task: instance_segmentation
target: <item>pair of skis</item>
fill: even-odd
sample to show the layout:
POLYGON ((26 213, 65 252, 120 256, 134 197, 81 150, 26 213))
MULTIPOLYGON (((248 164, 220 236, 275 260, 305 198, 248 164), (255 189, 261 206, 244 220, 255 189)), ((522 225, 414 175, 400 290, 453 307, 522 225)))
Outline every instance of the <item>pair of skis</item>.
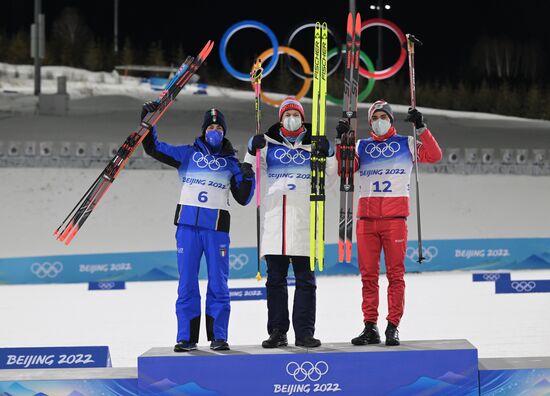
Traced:
POLYGON ((72 240, 95 208, 135 150, 173 102, 181 90, 205 60, 213 48, 214 42, 209 40, 195 59, 190 55, 180 67, 174 77, 170 81, 157 100, 159 104, 158 108, 141 122, 140 127, 128 137, 105 168, 53 234, 57 239, 68 245, 72 240))
POLYGON ((339 222, 338 260, 339 264, 345 261, 350 264, 352 255, 353 215, 354 195, 355 147, 357 123, 359 64, 361 25, 361 17, 359 13, 354 16, 349 12, 347 23, 346 54, 346 64, 344 84, 343 111, 343 117, 348 120, 350 127, 349 133, 342 134, 340 144, 340 199, 339 222))
POLYGON ((316 262, 320 271, 324 270, 324 248, 325 232, 324 228, 325 200, 325 179, 326 157, 320 151, 321 138, 325 136, 326 93, 327 89, 327 52, 328 28, 326 23, 317 22, 315 25, 314 48, 313 93, 311 146, 311 156, 310 160, 311 168, 310 218, 310 269, 314 271, 316 262))
MULTIPOLYGON (((261 251, 260 247, 261 241, 261 195, 261 149, 257 149, 255 154, 256 164, 255 170, 256 184, 256 203, 257 237, 257 272, 256 279, 261 281, 260 265, 261 251)), ((255 101, 255 111, 256 131, 256 135, 262 134, 261 127, 261 82, 263 73, 262 62, 259 58, 254 65, 250 75, 252 84, 254 89, 255 101)))

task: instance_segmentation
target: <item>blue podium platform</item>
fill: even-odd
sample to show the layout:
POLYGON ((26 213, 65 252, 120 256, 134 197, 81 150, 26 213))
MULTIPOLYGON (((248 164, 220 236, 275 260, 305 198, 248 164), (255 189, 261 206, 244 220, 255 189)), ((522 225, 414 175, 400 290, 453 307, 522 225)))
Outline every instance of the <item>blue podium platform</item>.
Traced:
POLYGON ((518 358, 483 358, 479 360, 480 396, 515 396, 519 395, 526 396, 541 396, 550 395, 550 357, 522 357, 518 358))
POLYGON ((174 353, 171 348, 152 348, 138 358, 138 385, 140 395, 185 395, 189 396, 240 395, 304 395, 308 394, 377 395, 401 396, 410 395, 479 395, 477 349, 466 340, 439 340, 435 341, 407 341, 396 347, 388 347, 383 344, 357 347, 347 343, 324 344, 321 348, 308 349, 290 346, 278 349, 263 349, 259 346, 235 346, 231 351, 214 352, 205 347, 189 353, 174 353))
POLYGON ((137 368, 59 368, 57 369, 30 369, 0 370, 0 395, 5 396, 92 396, 105 395, 134 396, 138 394, 137 379, 137 368))

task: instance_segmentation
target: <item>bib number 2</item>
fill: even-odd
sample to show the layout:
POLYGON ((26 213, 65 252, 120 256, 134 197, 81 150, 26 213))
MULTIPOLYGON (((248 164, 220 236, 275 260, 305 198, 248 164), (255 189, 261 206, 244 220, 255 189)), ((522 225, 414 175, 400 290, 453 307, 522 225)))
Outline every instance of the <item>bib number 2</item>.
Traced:
POLYGON ((383 182, 375 181, 377 182, 373 182, 374 188, 373 192, 392 192, 391 186, 391 182, 389 181, 381 181, 383 182), (382 186, 382 190, 381 188, 382 186))

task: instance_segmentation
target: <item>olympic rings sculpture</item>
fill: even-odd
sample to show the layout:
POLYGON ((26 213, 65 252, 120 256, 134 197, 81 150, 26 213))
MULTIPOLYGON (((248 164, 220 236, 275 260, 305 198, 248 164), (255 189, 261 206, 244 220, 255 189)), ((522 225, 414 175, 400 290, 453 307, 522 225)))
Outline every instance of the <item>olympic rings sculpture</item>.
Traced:
MULTIPOLYGON (((243 20, 229 27, 223 35, 219 47, 219 54, 221 61, 227 72, 235 78, 245 82, 250 80, 249 74, 237 70, 228 62, 227 51, 228 42, 234 34, 243 29, 251 28, 259 30, 269 38, 272 47, 257 57, 263 61, 268 58, 272 58, 264 67, 263 77, 267 77, 275 68, 278 62, 280 54, 285 54, 296 59, 302 68, 302 72, 297 71, 289 62, 288 67, 292 74, 304 80, 304 83, 298 93, 294 95, 299 101, 310 90, 312 73, 311 68, 305 57, 299 52, 291 47, 292 41, 298 33, 307 28, 315 26, 311 23, 303 24, 294 30, 290 35, 286 46, 280 46, 275 34, 266 24, 253 20, 243 20)), ((360 94, 358 100, 363 101, 372 91, 375 80, 386 79, 396 74, 406 61, 406 51, 404 45, 406 38, 400 29, 393 23, 384 19, 376 18, 363 21, 361 27, 361 32, 370 27, 385 27, 395 34, 401 46, 401 53, 396 63, 390 67, 383 70, 377 71, 368 57, 363 51, 359 52, 361 61, 367 68, 359 65, 359 75, 370 80, 367 86, 360 94)), ((337 49, 342 48, 341 40, 329 26, 329 33, 335 40, 337 46, 329 51, 327 55, 329 59, 338 56, 335 66, 328 71, 328 75, 334 73, 342 62, 342 52, 337 49)), ((262 100, 269 104, 276 106, 280 105, 281 101, 270 99, 262 92, 262 100)), ((342 101, 327 94, 328 101, 341 105, 342 101)))

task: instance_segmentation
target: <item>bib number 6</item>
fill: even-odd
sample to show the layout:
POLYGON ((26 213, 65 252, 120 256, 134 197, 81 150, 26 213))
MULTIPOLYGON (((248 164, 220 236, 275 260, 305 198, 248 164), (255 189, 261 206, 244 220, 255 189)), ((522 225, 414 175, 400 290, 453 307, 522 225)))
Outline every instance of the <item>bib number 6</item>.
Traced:
POLYGON ((392 192, 391 187, 391 182, 389 181, 383 181, 381 182, 377 181, 373 183, 374 187, 374 192, 392 192), (382 190, 381 188, 382 185, 382 190))
POLYGON ((200 191, 198 195, 198 201, 202 203, 204 203, 208 201, 207 191, 200 191))

